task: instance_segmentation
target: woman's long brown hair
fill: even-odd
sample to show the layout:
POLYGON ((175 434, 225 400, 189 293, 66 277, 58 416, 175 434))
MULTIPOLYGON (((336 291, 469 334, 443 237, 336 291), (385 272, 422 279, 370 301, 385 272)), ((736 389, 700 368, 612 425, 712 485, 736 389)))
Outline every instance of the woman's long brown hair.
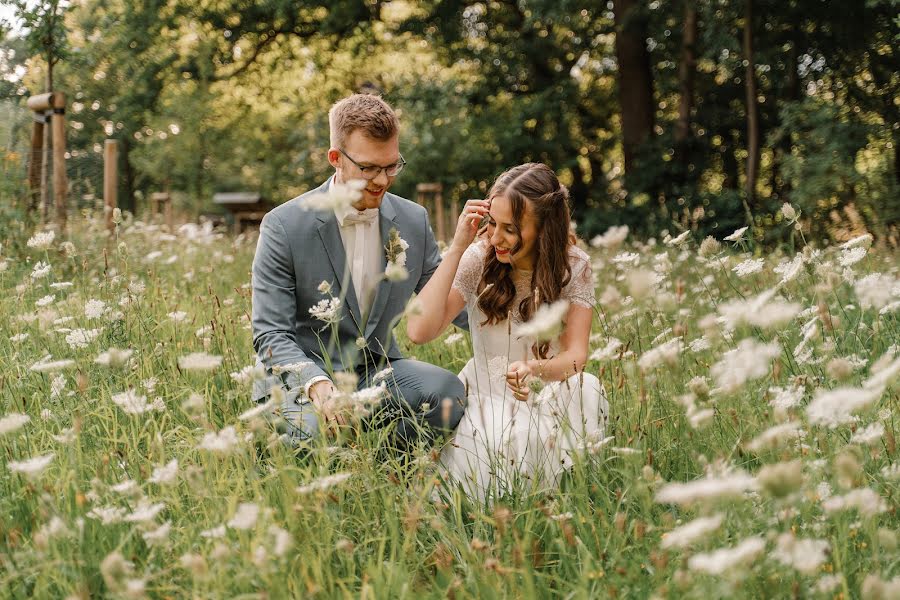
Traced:
MULTIPOLYGON (((536 222, 537 234, 536 255, 530 288, 533 292, 519 303, 518 310, 523 321, 528 321, 540 304, 553 302, 559 299, 562 290, 571 280, 571 269, 568 258, 569 248, 575 241, 569 230, 570 216, 568 191, 559 181, 552 169, 541 163, 527 163, 512 168, 500 175, 491 188, 488 198, 503 196, 510 201, 513 214, 513 223, 520 239, 510 251, 511 256, 521 249, 521 222, 528 208, 536 222)), ((512 310, 516 292, 511 265, 500 262, 494 252, 487 252, 479 286, 478 306, 487 317, 482 325, 495 324, 507 319, 512 310)), ((546 359, 550 344, 546 342, 533 349, 537 357, 546 359)))

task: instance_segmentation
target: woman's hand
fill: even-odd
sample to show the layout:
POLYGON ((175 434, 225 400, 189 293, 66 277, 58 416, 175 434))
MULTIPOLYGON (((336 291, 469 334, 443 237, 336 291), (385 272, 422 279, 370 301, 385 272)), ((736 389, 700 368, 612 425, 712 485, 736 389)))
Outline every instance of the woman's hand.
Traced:
POLYGON ((461 214, 458 219, 457 227, 451 245, 460 250, 465 251, 475 238, 478 231, 479 225, 487 214, 490 206, 490 200, 485 200, 469 199, 466 203, 461 214))
POLYGON ((507 385, 511 390, 515 398, 520 401, 524 401, 528 399, 531 391, 528 385, 532 376, 532 370, 526 361, 516 361, 509 364, 506 376, 507 385))

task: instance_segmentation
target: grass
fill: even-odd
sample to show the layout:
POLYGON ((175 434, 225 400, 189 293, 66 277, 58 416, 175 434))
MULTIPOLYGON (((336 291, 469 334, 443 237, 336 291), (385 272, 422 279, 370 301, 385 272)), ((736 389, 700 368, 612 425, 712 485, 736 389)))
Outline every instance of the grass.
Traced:
MULTIPOLYGON (((900 352, 897 311, 863 307, 852 282, 870 273, 887 272, 897 286, 897 253, 874 248, 846 270, 838 263, 847 251, 833 247, 810 253, 797 278, 779 286, 777 296, 809 310, 779 326, 739 325, 732 330, 702 320, 732 300, 749 298, 779 284, 780 253, 766 253, 763 270, 740 278, 731 267, 752 257, 743 243, 700 259, 694 239, 679 246, 632 244, 637 264, 616 264, 617 249, 594 249, 599 302, 591 348, 603 348, 612 337, 624 342, 620 352, 587 365, 604 383, 612 413, 607 443, 580 458, 558 491, 534 493, 522 485, 488 506, 474 504, 457 493, 433 499, 434 467, 427 448, 406 468, 379 448, 379 434, 359 435, 344 443, 325 442, 298 458, 262 420, 238 420, 250 407, 248 387, 229 377, 252 363, 249 274, 255 242, 251 237, 233 238, 195 227, 172 235, 156 227, 128 221, 107 237, 98 218, 74 222, 67 253, 57 239, 43 251, 25 245, 32 232, 8 223, 0 257, 0 364, 0 416, 19 412, 31 420, 0 438, 0 598, 126 596, 175 597, 544 598, 647 597, 870 597, 900 573, 897 545, 897 373, 874 402, 858 412, 859 421, 831 428, 809 423, 805 406, 820 388, 857 387, 900 352), (764 465, 800 459, 803 477, 778 498, 765 488, 684 506, 654 500, 664 482, 690 481, 728 466, 757 474, 764 465), (744 337, 777 343, 783 350, 764 374, 728 392, 694 395, 697 409, 713 409, 711 419, 691 424, 683 398, 702 376, 715 389, 709 370, 744 337), (767 550, 720 575, 700 573, 690 558, 755 536, 763 538, 767 550), (777 537, 784 533, 827 541, 827 556, 806 574, 776 559, 777 537), (717 512, 726 516, 721 527, 686 549, 660 547, 669 532, 684 521, 717 512), (825 512, 825 499, 866 487, 875 491, 885 508, 868 517, 855 509, 825 512), (790 417, 800 421, 806 433, 801 439, 753 453, 746 442, 790 417), (128 415, 111 398, 128 389, 161 403, 160 410, 128 415), (240 440, 232 451, 219 454, 198 448, 205 435, 233 425, 240 440), (636 363, 648 350, 671 339, 682 339, 685 350, 650 368, 636 363), (221 366, 205 373, 179 369, 178 359, 194 351, 223 357, 221 366), (31 477, 10 470, 9 463, 53 452, 50 466, 31 477), (641 270, 660 274, 657 290, 635 300, 627 294, 641 270), (134 350, 123 369, 95 365, 96 356, 111 347, 134 350), (770 403, 778 388, 793 387, 802 398, 797 406, 778 412, 770 403), (30 367, 48 355, 75 363, 57 372, 36 372, 30 367), (145 523, 122 520, 142 503, 165 505, 145 523), (342 472, 350 478, 319 491, 299 492, 297 487, 342 472), (854 431, 881 422, 885 432, 869 443, 850 442, 854 431), (177 459, 177 474, 171 483, 152 483, 154 469, 177 459), (816 321, 809 359, 797 352, 804 323, 816 321), (99 331, 80 348, 65 341, 77 329, 99 331), (100 299, 108 309, 98 319, 85 316, 86 302, 100 299), (49 276, 30 276, 38 260, 51 264, 49 276), (97 509, 117 509, 120 516, 104 523, 97 509), (55 298, 42 308, 35 303, 50 294, 55 298), (691 350, 704 335, 709 347, 691 350), (626 300, 619 308, 609 287, 626 300), (838 360, 849 357, 849 374, 838 360)), ((466 340, 448 346, 442 339, 423 347, 407 347, 408 354, 458 372, 469 357, 466 340)))

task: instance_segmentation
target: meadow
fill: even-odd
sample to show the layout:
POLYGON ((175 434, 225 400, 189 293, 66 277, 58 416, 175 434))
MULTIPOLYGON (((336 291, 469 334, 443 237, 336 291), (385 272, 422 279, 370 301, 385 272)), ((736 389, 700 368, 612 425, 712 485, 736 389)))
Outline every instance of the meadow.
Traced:
MULTIPOLYGON (((184 224, 177 231, 119 216, 115 233, 106 232, 101 214, 72 218, 66 237, 7 223, 0 258, 0 598, 180 597, 527 598, 900 598, 898 408, 900 373, 900 271, 898 253, 863 233, 836 244, 804 239, 797 224, 795 252, 757 248, 746 230, 720 240, 698 239, 689 232, 657 240, 632 241, 626 228, 613 228, 585 244, 592 256, 598 297, 588 369, 603 381, 612 414, 606 438, 589 440, 559 490, 516 489, 482 506, 457 493, 435 494, 435 455, 426 448, 402 462, 379 447, 384 437, 374 433, 323 440, 298 454, 281 442, 274 418, 248 400, 254 360, 250 327, 253 233, 234 238, 205 224, 184 224)), ((407 346, 408 354, 458 372, 471 355, 467 336, 450 333, 424 347, 407 346)), ((786 206, 776 227, 795 227, 796 213, 786 206)))

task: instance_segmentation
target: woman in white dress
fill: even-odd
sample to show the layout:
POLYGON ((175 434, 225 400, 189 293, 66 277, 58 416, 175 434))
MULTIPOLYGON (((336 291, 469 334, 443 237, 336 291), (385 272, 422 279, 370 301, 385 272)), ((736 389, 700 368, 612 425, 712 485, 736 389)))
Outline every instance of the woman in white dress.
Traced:
POLYGON ((569 230, 568 192, 548 166, 531 162, 508 170, 495 181, 486 200, 469 200, 460 216, 454 238, 432 278, 417 297, 421 310, 408 318, 407 334, 414 343, 422 344, 437 338, 464 307, 468 310, 474 356, 459 374, 467 389, 467 410, 454 436, 441 453, 441 463, 446 475, 480 501, 510 491, 514 485, 525 485, 528 490, 540 490, 556 485, 560 474, 573 463, 573 456, 587 441, 603 437, 608 416, 608 404, 598 378, 584 371, 595 299, 589 256, 577 247, 569 230), (554 312, 564 316, 554 335, 540 335, 548 320, 552 329, 554 312), (486 232, 478 237, 479 226, 486 221, 486 232))

